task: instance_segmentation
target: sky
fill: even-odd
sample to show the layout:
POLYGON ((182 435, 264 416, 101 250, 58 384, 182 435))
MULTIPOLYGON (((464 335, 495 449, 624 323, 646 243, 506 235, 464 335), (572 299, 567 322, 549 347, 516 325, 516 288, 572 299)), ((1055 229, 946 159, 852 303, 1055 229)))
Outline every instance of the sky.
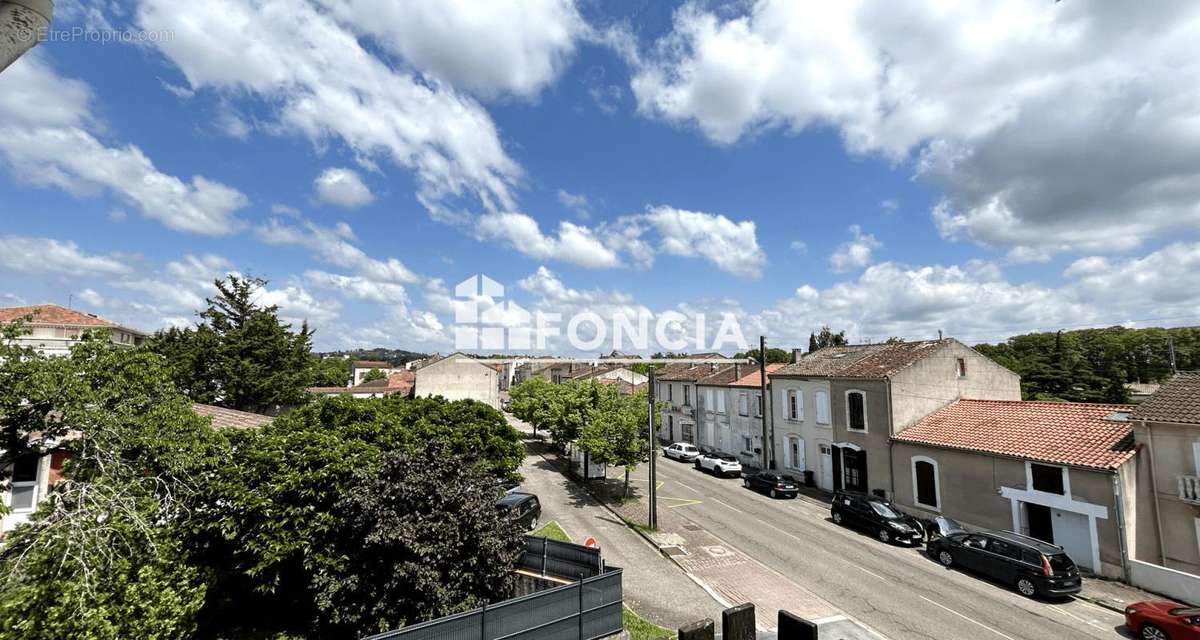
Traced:
MULTIPOLYGON (((309 322, 317 350, 382 347, 445 352, 455 349, 456 312, 466 303, 505 315, 513 305, 568 317, 589 310, 604 318, 681 313, 678 331, 694 331, 697 316, 734 319, 749 342, 764 334, 771 346, 806 347, 809 333, 827 324, 855 341, 951 336, 978 343, 1036 330, 1101 326, 1176 326, 1200 324, 1200 6, 1195 3, 986 2, 909 1, 684 3, 545 0, 252 0, 91 2, 60 0, 50 37, 0 75, 0 307, 47 302, 70 305, 146 331, 194 323, 215 279, 233 273, 267 280, 258 298, 291 323, 309 322), (456 285, 479 273, 504 286, 504 295, 456 296, 456 285)), ((574 347, 552 339, 545 351, 568 354, 574 347)))

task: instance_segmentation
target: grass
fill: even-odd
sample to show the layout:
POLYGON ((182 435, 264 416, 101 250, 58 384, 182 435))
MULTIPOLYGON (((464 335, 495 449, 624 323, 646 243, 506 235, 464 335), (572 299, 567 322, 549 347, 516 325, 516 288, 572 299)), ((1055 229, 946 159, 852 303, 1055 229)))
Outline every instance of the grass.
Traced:
POLYGON ((555 521, 550 521, 542 526, 531 534, 531 535, 550 539, 563 542, 572 542, 571 538, 559 524, 555 521))
POLYGON ((674 638, 677 634, 669 629, 654 624, 643 618, 627 607, 622 611, 623 629, 628 633, 630 640, 656 640, 662 638, 674 638))

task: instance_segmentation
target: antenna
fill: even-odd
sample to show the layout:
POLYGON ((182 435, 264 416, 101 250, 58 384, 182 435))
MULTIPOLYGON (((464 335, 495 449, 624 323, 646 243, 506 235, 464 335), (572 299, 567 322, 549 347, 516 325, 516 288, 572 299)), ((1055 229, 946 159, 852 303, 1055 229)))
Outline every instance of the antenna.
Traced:
POLYGON ((1176 362, 1176 357, 1173 338, 1174 337, 1169 335, 1168 338, 1169 366, 1172 373, 1173 374, 1177 373, 1176 362))
POLYGON ((73 293, 69 293, 68 298, 68 303, 67 308, 72 308, 73 298, 73 293))

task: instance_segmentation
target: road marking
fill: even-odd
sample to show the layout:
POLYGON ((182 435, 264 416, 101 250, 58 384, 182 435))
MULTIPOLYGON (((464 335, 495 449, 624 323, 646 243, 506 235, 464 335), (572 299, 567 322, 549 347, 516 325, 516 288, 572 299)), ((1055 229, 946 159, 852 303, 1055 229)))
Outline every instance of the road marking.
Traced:
POLYGON ((734 511, 739 513, 743 513, 741 510, 715 497, 710 499, 714 500, 713 501, 726 507, 734 511))
POLYGON ((681 481, 677 480, 676 479, 676 483, 693 492, 699 494, 703 493, 687 484, 681 481))
POLYGON ((990 631, 1001 637, 1011 640, 1015 639, 999 631, 994 628, 967 616, 924 596, 919 596, 920 598, 961 618, 990 631))
POLYGON ((700 504, 704 501, 678 498, 662 497, 659 499, 663 500, 676 501, 680 503, 667 505, 667 508, 675 508, 695 505, 700 504))
POLYGON ((886 583, 887 579, 861 566, 857 565, 852 565, 864 572, 886 583))
POLYGON ((1060 606, 1054 605, 1047 605, 1052 609, 1056 610, 1076 620, 1098 628, 1107 630, 1107 627, 1093 620, 1089 620, 1073 614, 1060 606))

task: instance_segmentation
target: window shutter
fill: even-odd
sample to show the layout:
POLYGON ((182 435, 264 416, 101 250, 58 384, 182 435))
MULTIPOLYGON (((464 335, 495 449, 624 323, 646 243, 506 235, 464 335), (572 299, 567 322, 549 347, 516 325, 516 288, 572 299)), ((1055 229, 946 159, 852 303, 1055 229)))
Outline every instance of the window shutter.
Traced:
POLYGON ((789 412, 790 406, 788 402, 788 389, 781 389, 779 396, 780 400, 781 416, 785 419, 790 418, 789 412))
POLYGON ((796 390, 797 415, 797 419, 804 420, 804 401, 803 390, 796 390))
POLYGON ((717 410, 720 414, 725 412, 725 390, 720 390, 717 394, 717 410))

